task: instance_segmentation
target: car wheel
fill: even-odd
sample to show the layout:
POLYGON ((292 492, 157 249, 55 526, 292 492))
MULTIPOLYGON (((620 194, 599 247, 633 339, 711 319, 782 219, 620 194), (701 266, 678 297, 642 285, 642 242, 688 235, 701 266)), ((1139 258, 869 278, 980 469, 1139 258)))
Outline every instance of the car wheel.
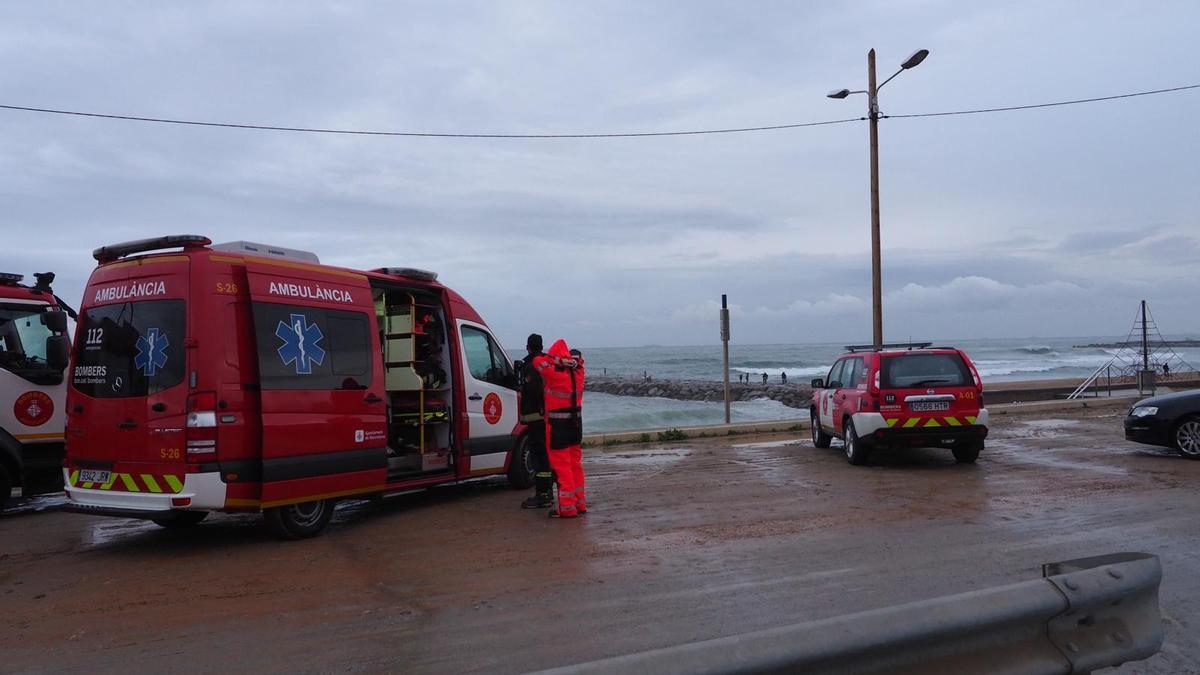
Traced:
POLYGON ((974 464, 983 448, 983 443, 977 442, 954 447, 952 451, 956 462, 962 464, 974 464))
POLYGON ((1200 416, 1192 416, 1183 420, 1177 427, 1174 434, 1174 446, 1182 456, 1191 459, 1200 459, 1200 416))
POLYGON ((278 537, 284 539, 299 539, 311 537, 320 533, 331 519, 333 512, 333 502, 329 500, 318 500, 268 509, 264 511, 264 518, 269 529, 278 537))
POLYGON ((868 451, 863 445, 856 432, 852 420, 847 419, 844 426, 844 452, 846 460, 853 465, 861 465, 865 463, 867 459, 868 451))
POLYGON ((534 482, 534 467, 531 447, 526 434, 520 438, 514 450, 507 474, 508 481, 514 489, 526 489, 532 486, 534 482))
POLYGON ((169 529, 181 529, 191 527, 197 525, 207 517, 208 511, 179 511, 168 515, 153 519, 154 523, 162 527, 169 529))
POLYGON ((824 432, 820 425, 819 418, 815 410, 810 411, 811 435, 813 445, 817 448, 829 448, 831 444, 832 436, 824 432))

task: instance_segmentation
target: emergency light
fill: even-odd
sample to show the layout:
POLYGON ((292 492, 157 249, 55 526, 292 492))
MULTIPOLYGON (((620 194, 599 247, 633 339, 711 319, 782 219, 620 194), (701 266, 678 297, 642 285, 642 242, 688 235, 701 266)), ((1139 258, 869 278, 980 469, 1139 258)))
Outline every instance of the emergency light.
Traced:
POLYGON ((132 254, 152 251, 169 248, 194 248, 206 246, 212 243, 210 238, 200 235, 169 235, 165 236, 143 239, 103 246, 94 250, 92 254, 95 260, 101 263, 107 263, 132 254))
POLYGON ((379 272, 395 276, 400 276, 425 281, 436 281, 438 277, 436 272, 414 268, 402 267, 385 267, 371 270, 375 272, 379 272))
POLYGON ((10 273, 0 273, 0 284, 5 285, 14 285, 18 284, 23 280, 24 276, 20 274, 10 273))

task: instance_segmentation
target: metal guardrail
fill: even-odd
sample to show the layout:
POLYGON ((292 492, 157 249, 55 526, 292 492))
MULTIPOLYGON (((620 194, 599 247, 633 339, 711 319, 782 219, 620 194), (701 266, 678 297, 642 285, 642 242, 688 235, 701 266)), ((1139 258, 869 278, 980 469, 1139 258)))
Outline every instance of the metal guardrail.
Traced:
POLYGON ((1152 656, 1160 649, 1163 637, 1158 598, 1161 569, 1157 556, 1141 553, 1119 553, 1044 565, 1042 579, 884 608, 830 619, 654 650, 545 671, 549 674, 638 674, 819 673, 1082 673, 1152 656))

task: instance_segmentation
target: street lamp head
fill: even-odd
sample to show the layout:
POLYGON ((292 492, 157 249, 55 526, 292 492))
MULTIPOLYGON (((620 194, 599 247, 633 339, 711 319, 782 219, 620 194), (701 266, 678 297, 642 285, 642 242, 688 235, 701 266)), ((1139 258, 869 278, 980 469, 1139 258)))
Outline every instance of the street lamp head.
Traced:
POLYGON ((921 63, 929 54, 929 50, 925 49, 919 49, 911 55, 901 65, 901 69, 910 69, 915 67, 921 63))
POLYGON ((848 89, 844 89, 834 90, 828 93, 826 97, 833 99, 844 99, 851 93, 848 89))

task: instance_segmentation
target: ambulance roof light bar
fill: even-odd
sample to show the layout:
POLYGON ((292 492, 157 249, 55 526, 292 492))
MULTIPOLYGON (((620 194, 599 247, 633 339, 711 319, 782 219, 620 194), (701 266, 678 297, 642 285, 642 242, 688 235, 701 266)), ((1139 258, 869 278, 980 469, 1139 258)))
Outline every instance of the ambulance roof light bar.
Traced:
POLYGON ((169 235, 119 243, 100 247, 94 250, 92 255, 98 262, 103 263, 111 262, 129 255, 171 248, 193 248, 211 245, 211 240, 207 237, 199 235, 186 235, 169 235))
POLYGON ((211 249, 220 251, 280 259, 292 260, 316 264, 320 263, 319 257, 314 253, 307 251, 279 246, 239 240, 240 241, 225 242, 213 245, 211 249))
POLYGON ((432 282, 437 280, 438 276, 436 272, 414 268, 402 267, 386 267, 373 270, 373 271, 391 275, 432 282))
POLYGON ((24 276, 20 274, 10 273, 0 273, 0 285, 17 285, 23 280, 24 276))
POLYGON ((881 351, 885 349, 906 349, 908 350, 929 348, 933 342, 909 342, 907 343, 886 343, 878 346, 872 345, 848 345, 844 348, 849 352, 881 351))

